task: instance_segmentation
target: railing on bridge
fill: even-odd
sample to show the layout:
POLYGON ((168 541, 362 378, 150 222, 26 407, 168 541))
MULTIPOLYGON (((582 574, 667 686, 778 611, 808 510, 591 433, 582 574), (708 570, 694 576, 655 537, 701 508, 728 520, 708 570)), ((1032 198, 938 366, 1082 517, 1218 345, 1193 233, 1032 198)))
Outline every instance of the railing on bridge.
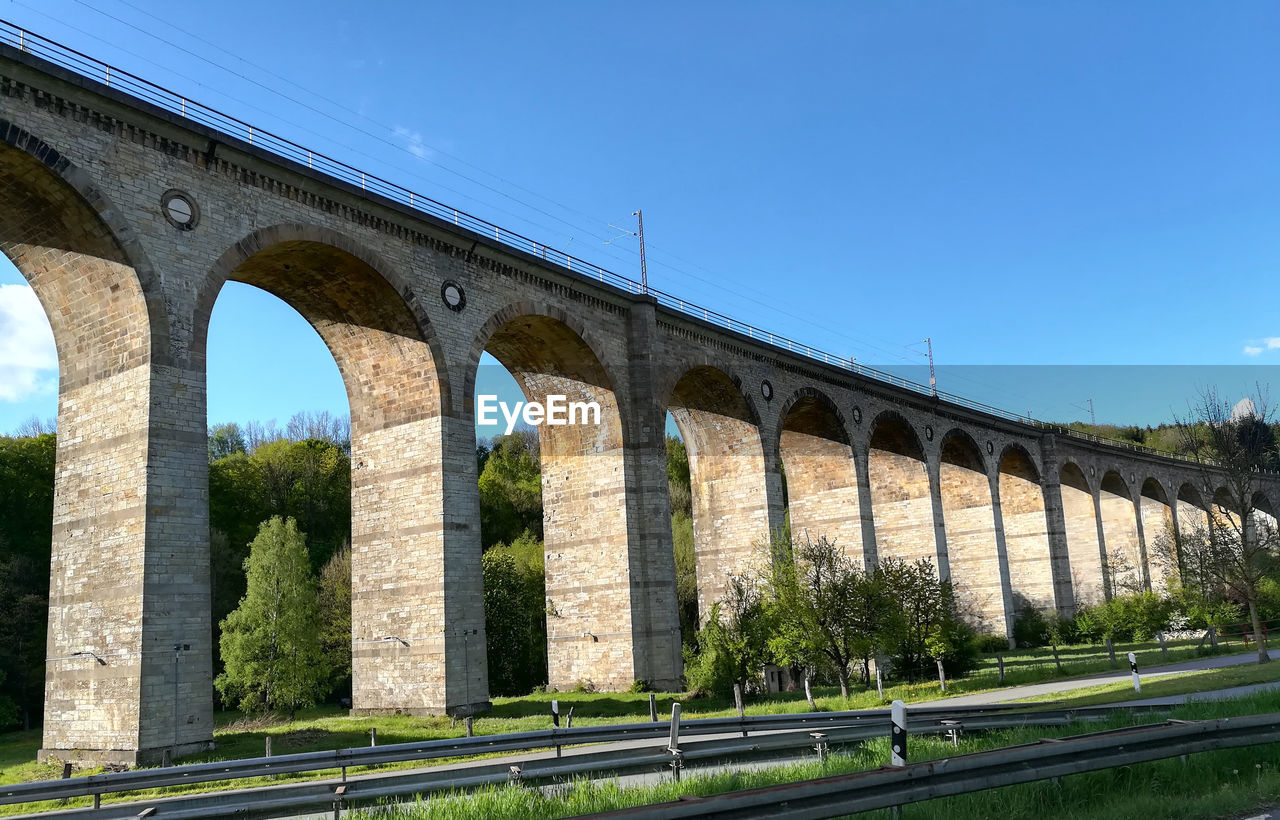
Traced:
POLYGON ((0 41, 85 77, 105 84, 177 115, 235 137, 258 148, 485 237, 530 254, 570 272, 632 294, 646 293, 670 310, 743 335, 758 342, 878 381, 958 406, 1059 434, 1156 456, 1195 462, 1192 458, 1128 442, 1092 435, 945 392, 813 347, 731 317, 638 282, 457 209, 255 126, 66 46, 0 18, 0 41))

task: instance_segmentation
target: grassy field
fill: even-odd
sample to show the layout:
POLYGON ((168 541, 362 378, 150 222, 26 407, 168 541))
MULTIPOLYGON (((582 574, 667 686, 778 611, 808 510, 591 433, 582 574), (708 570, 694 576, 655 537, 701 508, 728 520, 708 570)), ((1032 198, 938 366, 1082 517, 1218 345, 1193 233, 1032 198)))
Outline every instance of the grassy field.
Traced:
MULTIPOLYGON (((182 762, 201 762, 262 756, 267 735, 271 737, 274 755, 368 745, 370 729, 377 728, 379 744, 460 737, 464 726, 447 718, 420 718, 405 716, 353 717, 334 706, 301 711, 294 722, 272 717, 247 718, 237 713, 220 713, 215 720, 215 751, 186 758, 182 762)), ((495 698, 493 711, 474 720, 476 734, 493 734, 550 728, 550 700, 559 699, 562 716, 574 709, 574 725, 594 725, 648 720, 648 694, 639 693, 568 693, 538 693, 520 698, 495 698)), ((1107 654, 1101 646, 1059 648, 1065 675, 1059 673, 1048 650, 1028 650, 1006 653, 1006 687, 1111 670, 1107 654)), ((38 731, 0 734, 0 782, 9 783, 53 778, 60 775, 59 765, 34 761, 41 739, 38 731)), ((937 699, 942 696, 937 680, 886 687, 884 700, 874 690, 856 691, 847 699, 841 698, 836 687, 814 687, 819 710, 874 709, 895 698, 910 703, 937 699)), ((1234 686, 1280 676, 1280 664, 1274 665, 1270 678, 1253 666, 1182 676, 1179 683, 1156 681, 1144 686, 1144 697, 1234 686), (1172 685, 1168 692, 1150 687, 1172 685)), ((660 693, 657 697, 660 717, 669 716, 673 702, 681 701, 684 718, 727 716, 735 713, 730 700, 660 693)), ((782 714, 809 710, 802 693, 780 693, 748 700, 747 714, 782 714)), ((988 657, 970 677, 948 682, 948 696, 998 689, 995 655, 988 657)), ((1117 646, 1118 658, 1128 651, 1140 651, 1145 666, 1152 666, 1161 655, 1158 645, 1117 646)), ((1194 641, 1169 644, 1170 662, 1196 657, 1194 641)), ((1080 698, 1123 699, 1123 686, 1081 691, 1080 698)), ((326 772, 281 776, 273 781, 320 778, 326 772)), ((187 791, 225 789, 225 782, 184 787, 187 791)), ((1241 651, 1239 643, 1220 651, 1241 651)), ((0 815, 17 811, 0 807, 0 815)), ((253 785, 255 781, 239 781, 236 785, 253 785)), ((80 805, 74 800, 60 807, 80 805)), ((1076 693, 1051 698, 1078 697, 1076 693)))
POLYGON ((1280 662, 1265 665, 1249 664, 1212 670, 1196 671, 1143 679, 1141 693, 1135 692, 1130 682, 1107 684, 1078 689, 1067 692, 1021 699, 1015 702, 1032 703, 1050 701, 1058 708, 1094 706, 1142 699, 1184 695, 1213 690, 1280 681, 1280 662))
MULTIPOLYGON (((922 820, 976 820, 999 816, 1008 820, 1040 820, 1044 818, 1126 820, 1135 817, 1195 819, 1228 817, 1280 799, 1280 743, 1264 746, 1191 755, 1185 763, 1177 759, 1115 768, 1097 772, 925 802, 902 807, 901 817, 922 820)), ((355 812, 352 817, 447 820, 482 817, 492 820, 545 820, 677 799, 682 796, 712 794, 876 768, 888 760, 888 739, 878 739, 829 757, 825 765, 815 761, 763 770, 702 775, 687 774, 680 783, 667 782, 649 787, 622 789, 611 783, 576 782, 550 795, 534 788, 495 787, 464 794, 453 794, 368 812, 355 812)), ((1148 717, 1119 714, 1103 725, 1020 729, 965 736, 961 741, 961 754, 1056 737, 1156 721, 1148 717)), ((1273 691, 1231 701, 1189 704, 1175 709, 1173 716, 1186 721, 1280 711, 1280 692, 1273 691)), ((912 738, 911 759, 915 761, 953 756, 956 752, 947 740, 912 738)), ((889 819, 889 810, 857 816, 889 819)))

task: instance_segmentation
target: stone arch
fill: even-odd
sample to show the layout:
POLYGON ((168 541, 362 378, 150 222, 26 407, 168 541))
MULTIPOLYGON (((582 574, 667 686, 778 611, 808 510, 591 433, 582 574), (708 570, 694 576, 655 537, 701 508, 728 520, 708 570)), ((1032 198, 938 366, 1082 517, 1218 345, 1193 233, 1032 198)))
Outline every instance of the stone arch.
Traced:
POLYGON ((1189 537, 1204 530, 1208 525, 1209 507, 1198 487, 1190 482, 1184 482, 1179 486, 1176 499, 1177 513, 1177 520, 1180 537, 1189 537))
POLYGON ((939 486, 950 575, 958 604, 982 633, 1008 635, 1012 625, 1008 622, 1004 597, 1004 573, 1001 568, 995 521, 995 511, 985 461, 979 447, 970 434, 959 428, 953 428, 942 437, 939 461, 939 486))
POLYGON ((1099 534, 1098 514, 1093 491, 1084 471, 1075 462, 1066 462, 1061 466, 1059 478, 1067 540, 1069 562, 1072 572, 1073 589, 1077 605, 1093 605, 1106 598, 1106 580, 1104 575, 1099 534))
POLYGON ((1149 477, 1141 484, 1139 500, 1144 550, 1150 570, 1150 585, 1153 591, 1163 594, 1167 589, 1169 579, 1176 576, 1177 569, 1176 548, 1176 533, 1174 523, 1173 507, 1162 483, 1153 477, 1149 477))
POLYGON ((870 425, 868 472, 877 551, 878 556, 892 556, 911 561, 928 559, 937 563, 937 546, 929 468, 921 442, 908 421, 895 411, 883 411, 870 425))
POLYGON ((470 408, 481 354, 487 351, 511 373, 528 402, 547 402, 548 395, 564 396, 567 402, 597 403, 599 416, 573 425, 539 427, 548 619, 548 669, 550 686, 566 690, 584 679, 609 690, 626 689, 638 675, 634 673, 647 659, 634 657, 632 579, 624 423, 617 383, 606 365, 607 357, 576 318, 552 306, 519 302, 498 310, 483 326, 472 342, 464 403, 470 408))
POLYGON ((404 275, 372 250, 339 231, 317 225, 281 224, 254 231, 223 252, 204 281, 196 301, 190 357, 195 366, 203 367, 206 352, 209 318, 222 287, 229 279, 258 287, 291 304, 300 302, 299 312, 315 326, 309 311, 322 323, 343 316, 350 323, 382 327, 426 345, 431 357, 434 385, 433 412, 449 412, 452 406, 448 370, 440 343, 421 301, 404 275), (343 306, 337 290, 345 283, 316 281, 290 283, 287 268, 318 263, 343 273, 355 272, 363 293, 347 297, 343 306), (357 295, 376 300, 363 308, 355 303, 357 295), (249 269, 245 267, 250 260, 257 260, 249 269), (383 317, 374 316, 374 311, 382 311, 383 317), (295 254, 297 259, 283 258, 295 254))
POLYGON ((772 520, 781 513, 771 513, 759 416, 735 379, 713 365, 697 365, 684 371, 665 397, 665 405, 675 421, 687 449, 690 471, 699 617, 705 617, 713 605, 724 597, 728 575, 745 573, 754 563, 758 546, 769 539, 772 520))
POLYGON ((279 225, 255 231, 228 248, 213 265, 196 299, 190 360, 199 367, 205 362, 209 319, 218 294, 227 281, 243 282, 272 294, 300 313, 324 341, 341 373, 351 411, 353 708, 362 713, 400 712, 426 714, 477 708, 488 700, 488 684, 483 658, 483 600, 479 580, 479 541, 473 446, 458 446, 458 437, 469 424, 448 414, 446 368, 423 310, 399 274, 372 253, 339 232, 308 225, 279 225))
POLYGON ((841 546, 848 557, 864 566, 868 563, 862 542, 862 526, 856 463, 845 420, 835 402, 822 391, 807 387, 796 390, 782 405, 779 416, 777 449, 786 473, 790 524, 794 539, 827 537, 841 546))
POLYGON ((1253 505, 1258 526, 1267 527, 1274 531, 1277 525, 1276 508, 1269 495, 1260 490, 1253 495, 1253 505))
POLYGON ((180 752, 204 747, 212 738, 211 651, 205 638, 187 660, 187 690, 144 691, 143 681, 171 681, 170 664, 143 648, 173 643, 178 636, 208 635, 207 522, 187 501, 202 490, 203 440, 197 460, 188 451, 188 414, 183 376, 171 368, 168 313, 154 269, 121 212, 83 171, 44 140, 6 120, 0 122, 0 248, 31 286, 52 327, 59 363, 59 413, 50 564, 49 623, 42 753, 71 759, 73 754, 133 762, 159 759, 159 747, 176 745, 180 752), (103 663, 83 662, 88 652, 97 653, 103 663))
POLYGON ((1117 470, 1109 470, 1104 473, 1099 486, 1098 507, 1105 546, 1107 564, 1106 573, 1109 583, 1111 595, 1130 594, 1142 591, 1146 574, 1145 564, 1142 559, 1137 526, 1137 509, 1131 488, 1117 470))
MULTIPOLYGON (((0 248, 35 289, 52 327, 59 348, 60 372, 105 368, 117 372, 137 363, 143 354, 132 335, 95 333, 93 328, 116 324, 124 311, 145 333, 145 355, 157 363, 170 362, 169 319, 158 277, 130 223, 84 171, 42 139, 0 117, 0 230, 0 248), (54 272, 66 270, 75 261, 90 269, 54 284, 54 272), (78 292, 87 277, 110 294, 104 301, 93 297, 103 294, 78 292), (64 344, 79 362, 64 361, 64 344), (83 327, 72 326, 77 317, 83 327), (73 306, 74 313, 61 310, 73 306)), ((71 376, 73 386, 91 377, 71 376)))
POLYGON ((1056 614, 1056 604, 1044 493, 1038 469, 1027 450, 1020 445, 1010 444, 1002 451, 998 465, 998 483, 1008 565, 1015 612, 1025 607, 1033 608, 1052 616, 1056 614))

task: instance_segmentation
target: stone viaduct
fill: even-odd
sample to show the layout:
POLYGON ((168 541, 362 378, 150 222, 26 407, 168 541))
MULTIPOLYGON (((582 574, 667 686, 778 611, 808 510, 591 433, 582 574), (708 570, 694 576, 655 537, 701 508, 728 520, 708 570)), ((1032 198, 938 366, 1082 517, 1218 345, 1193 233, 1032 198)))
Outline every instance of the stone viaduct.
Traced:
POLYGON ((262 133, 144 85, 87 61, 71 72, 64 52, 26 34, 21 48, 0 44, 0 247, 32 285, 53 327, 61 366, 44 751, 62 757, 137 762, 206 747, 212 734, 205 353, 210 311, 228 279, 264 288, 298 310, 324 339, 344 378, 352 417, 354 708, 360 712, 464 713, 488 706, 473 405, 477 365, 485 350, 505 364, 532 400, 555 392, 602 404, 601 424, 542 429, 550 673, 559 688, 587 678, 604 689, 625 689, 636 679, 675 689, 682 675, 664 452, 665 414, 672 413, 688 446, 693 474, 697 568, 704 613, 730 571, 745 568, 784 515, 783 468, 793 531, 828 535, 865 563, 887 555, 930 558, 954 581, 966 608, 985 631, 1008 634, 1017 606, 1063 613, 1125 585, 1158 588, 1167 572, 1152 556, 1153 533, 1206 514, 1192 464, 1072 437, 890 383, 650 291, 477 221, 424 211, 420 200, 266 139, 262 133))

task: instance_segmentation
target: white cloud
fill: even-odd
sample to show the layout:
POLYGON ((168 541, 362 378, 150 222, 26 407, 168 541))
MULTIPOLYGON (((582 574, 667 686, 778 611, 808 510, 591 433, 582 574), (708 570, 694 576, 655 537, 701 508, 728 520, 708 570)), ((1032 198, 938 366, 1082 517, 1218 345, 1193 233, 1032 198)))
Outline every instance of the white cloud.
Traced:
POLYGON ((431 148, 425 144, 424 139, 421 133, 399 125, 394 131, 394 135, 404 141, 406 150, 414 156, 422 160, 430 160, 433 154, 431 148))
POLYGON ((1267 337, 1260 339, 1252 340, 1244 346, 1243 351, 1244 355, 1255 356, 1259 355, 1265 351, 1280 349, 1280 337, 1267 337))
POLYGON ((17 402, 56 389, 58 360, 52 332, 43 310, 32 289, 26 285, 0 284, 0 401, 17 402))

